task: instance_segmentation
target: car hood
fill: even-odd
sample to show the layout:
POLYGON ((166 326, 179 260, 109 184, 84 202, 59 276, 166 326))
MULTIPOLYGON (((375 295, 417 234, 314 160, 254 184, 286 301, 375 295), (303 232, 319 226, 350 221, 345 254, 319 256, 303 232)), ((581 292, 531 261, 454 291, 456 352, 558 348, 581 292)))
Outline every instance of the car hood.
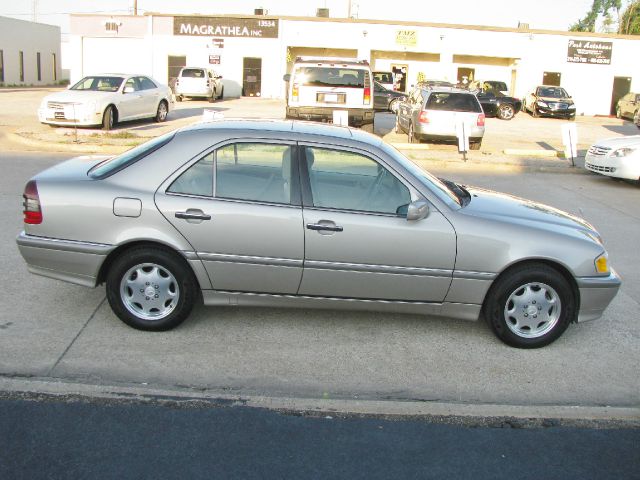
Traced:
POLYGON ((579 231, 601 244, 600 235, 591 224, 581 218, 547 205, 518 197, 485 189, 473 187, 465 187, 471 195, 471 201, 461 210, 464 214, 501 221, 507 221, 511 223, 516 223, 546 230, 561 230, 567 228, 579 231))
POLYGON ((640 146, 640 135, 635 135, 631 136, 626 136, 609 138, 597 141, 593 145, 614 149, 626 147, 636 147, 640 146))
POLYGON ((77 90, 66 90, 64 91, 55 93, 45 97, 44 102, 77 103, 86 103, 94 101, 100 101, 118 93, 116 92, 83 91, 77 90))

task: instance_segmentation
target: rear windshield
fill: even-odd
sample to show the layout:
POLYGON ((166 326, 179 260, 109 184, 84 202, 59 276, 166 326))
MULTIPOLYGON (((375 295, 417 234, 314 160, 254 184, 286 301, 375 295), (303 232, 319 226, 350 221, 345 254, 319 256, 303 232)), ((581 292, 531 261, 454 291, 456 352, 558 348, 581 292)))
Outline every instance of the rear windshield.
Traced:
POLYGON ((180 75, 181 77, 198 78, 204 78, 205 74, 204 70, 200 69, 188 68, 190 69, 183 69, 180 75))
POLYGON ((72 90, 113 92, 117 92, 121 85, 124 79, 123 77, 107 76, 89 76, 84 78, 70 88, 72 90))
POLYGON ((374 72, 374 79, 379 82, 382 83, 394 83, 393 81, 393 77, 391 72, 374 72))
POLYGON ((300 67, 296 71, 294 82, 304 86, 329 86, 365 88, 365 70, 333 67, 300 67))
POLYGON ((118 156, 108 159, 92 168, 89 172, 89 176, 96 179, 102 179, 114 174, 123 169, 154 152, 170 142, 175 135, 175 131, 155 138, 145 143, 131 149, 118 156))
POLYGON ((472 112, 481 113, 482 111, 480 104, 473 95, 465 93, 447 92, 433 92, 429 97, 426 104, 426 110, 439 110, 465 112, 472 112))

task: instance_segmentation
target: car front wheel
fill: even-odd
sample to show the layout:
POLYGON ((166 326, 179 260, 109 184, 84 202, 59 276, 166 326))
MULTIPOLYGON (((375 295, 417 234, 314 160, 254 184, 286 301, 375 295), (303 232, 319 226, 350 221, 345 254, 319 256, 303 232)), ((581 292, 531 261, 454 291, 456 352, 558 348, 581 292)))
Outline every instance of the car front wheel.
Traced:
POLYGON ((116 259, 109 270, 106 281, 107 298, 114 313, 126 324, 136 329, 150 331, 164 331, 175 327, 184 321, 190 313, 197 297, 198 284, 188 266, 176 255, 159 248, 147 247, 130 249, 116 259))
POLYGON ((164 100, 159 103, 156 114, 155 119, 156 122, 162 122, 166 121, 168 113, 168 109, 167 104, 164 100))
POLYGON ((102 128, 107 131, 112 130, 116 123, 115 117, 116 115, 113 106, 108 106, 103 113, 102 128))
POLYGON ((575 296, 569 283, 561 273, 555 269, 543 264, 532 264, 515 268, 499 278, 491 289, 485 302, 485 316, 495 335, 508 345, 518 348, 539 348, 551 343, 561 336, 575 316, 577 307, 575 296))

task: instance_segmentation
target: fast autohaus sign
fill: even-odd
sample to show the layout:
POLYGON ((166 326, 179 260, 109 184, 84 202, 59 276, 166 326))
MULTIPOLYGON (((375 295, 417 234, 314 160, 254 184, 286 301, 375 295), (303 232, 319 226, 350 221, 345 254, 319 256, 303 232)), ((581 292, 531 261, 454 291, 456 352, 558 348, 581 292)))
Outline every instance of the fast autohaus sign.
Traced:
POLYGON ((278 38, 278 19, 244 18, 212 17, 174 17, 174 35, 203 36, 229 37, 250 38, 278 38))
POLYGON ((568 48, 567 61, 573 63, 598 64, 611 64, 612 50, 612 42, 606 42, 570 39, 568 43, 568 48))

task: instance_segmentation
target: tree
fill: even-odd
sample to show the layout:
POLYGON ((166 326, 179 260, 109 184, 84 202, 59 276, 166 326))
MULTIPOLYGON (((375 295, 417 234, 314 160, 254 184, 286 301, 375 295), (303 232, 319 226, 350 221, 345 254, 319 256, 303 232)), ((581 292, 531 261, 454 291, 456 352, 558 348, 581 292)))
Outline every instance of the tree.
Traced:
POLYGON ((635 0, 629 4, 620 19, 618 31, 619 34, 634 35, 640 35, 640 0, 635 0))
POLYGON ((599 17, 603 15, 604 19, 603 26, 605 30, 611 30, 613 23, 621 24, 621 19, 620 12, 622 8, 622 0, 593 0, 592 7, 584 18, 579 20, 569 28, 570 31, 587 32, 596 32, 596 23, 599 17), (615 11, 616 19, 612 18, 610 11, 615 11))

